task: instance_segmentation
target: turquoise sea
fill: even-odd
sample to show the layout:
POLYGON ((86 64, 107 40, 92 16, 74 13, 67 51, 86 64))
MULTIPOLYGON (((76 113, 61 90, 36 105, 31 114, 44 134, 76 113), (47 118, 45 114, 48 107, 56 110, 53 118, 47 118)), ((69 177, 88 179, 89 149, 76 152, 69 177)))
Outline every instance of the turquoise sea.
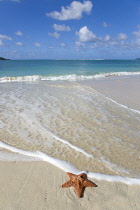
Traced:
POLYGON ((134 76, 139 78, 140 72, 140 61, 136 60, 16 60, 0 61, 0 155, 0 160, 32 161, 37 160, 49 161, 59 167, 73 173, 73 165, 80 171, 85 171, 97 173, 96 177, 100 178, 102 174, 113 176, 112 180, 121 180, 125 180, 129 182, 129 179, 121 179, 120 176, 137 178, 136 183, 140 183, 140 155, 139 151, 140 145, 140 112, 117 103, 86 84, 90 79, 90 84, 96 80, 103 80, 107 78, 130 77, 134 76), (86 83, 80 82, 86 79, 86 83))
POLYGON ((31 77, 26 77, 26 80, 35 80, 39 79, 54 80, 74 80, 98 78, 108 76, 115 75, 140 74, 140 61, 138 60, 7 60, 5 61, 0 61, 0 81, 6 80, 7 76, 9 81, 11 76, 12 77, 16 77, 18 78, 14 78, 17 80, 20 79, 18 77, 29 76, 31 77))

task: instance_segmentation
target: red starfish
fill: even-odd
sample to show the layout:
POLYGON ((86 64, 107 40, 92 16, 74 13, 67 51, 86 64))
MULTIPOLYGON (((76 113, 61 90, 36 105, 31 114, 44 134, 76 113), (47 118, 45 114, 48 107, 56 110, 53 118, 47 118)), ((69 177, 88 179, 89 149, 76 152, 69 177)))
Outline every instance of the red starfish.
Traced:
POLYGON ((81 175, 77 175, 67 172, 69 173, 67 173, 70 179, 70 180, 62 185, 63 189, 65 187, 74 187, 75 190, 79 198, 83 197, 83 194, 86 187, 97 187, 97 185, 91 181, 87 179, 87 175, 85 173, 79 174, 81 175))

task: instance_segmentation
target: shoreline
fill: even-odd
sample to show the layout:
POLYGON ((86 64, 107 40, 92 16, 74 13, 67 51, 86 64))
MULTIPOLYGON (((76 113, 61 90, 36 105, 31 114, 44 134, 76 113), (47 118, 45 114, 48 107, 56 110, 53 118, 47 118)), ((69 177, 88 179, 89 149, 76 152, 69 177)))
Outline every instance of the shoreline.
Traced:
POLYGON ((105 78, 101 80, 95 80, 81 81, 78 83, 89 86, 94 89, 98 91, 98 92, 120 104, 132 109, 139 111, 140 111, 140 97, 139 93, 140 87, 140 76, 138 75, 136 76, 130 76, 132 77, 125 76, 127 77, 123 76, 109 78, 105 78))
POLYGON ((128 185, 117 182, 113 182, 101 181, 94 179, 88 178, 99 186, 96 188, 86 188, 84 194, 84 198, 78 198, 75 193, 73 188, 62 188, 61 185, 70 179, 68 178, 66 173, 58 168, 46 162, 14 162, 0 161, 1 172, 0 175, 0 183, 1 187, 0 190, 1 194, 0 209, 48 209, 46 210, 54 209, 60 210, 66 208, 70 210, 77 209, 86 209, 90 210, 94 208, 98 210, 103 209, 110 209, 118 210, 116 209, 126 210, 133 209, 137 210, 140 205, 139 194, 140 186, 134 185, 128 185))
POLYGON ((93 178, 100 181, 117 182, 118 182, 129 185, 140 185, 140 178, 138 177, 127 176, 117 175, 107 174, 89 171, 85 170, 82 167, 82 170, 80 170, 71 163, 64 160, 59 159, 54 157, 38 151, 34 151, 34 152, 22 150, 11 146, 2 142, 0 142, 0 148, 5 149, 6 149, 5 152, 3 150, 3 159, 0 160, 0 161, 11 162, 45 162, 52 165, 52 166, 56 167, 65 172, 73 173, 78 175, 78 174, 82 173, 86 173, 90 178, 93 178), (9 151, 10 153, 6 152, 9 151))

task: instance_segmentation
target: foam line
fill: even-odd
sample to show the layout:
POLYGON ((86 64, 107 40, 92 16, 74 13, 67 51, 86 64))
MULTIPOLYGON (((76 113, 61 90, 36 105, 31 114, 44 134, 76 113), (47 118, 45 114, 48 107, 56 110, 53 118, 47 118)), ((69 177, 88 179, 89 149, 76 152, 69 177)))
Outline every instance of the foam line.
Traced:
POLYGON ((34 157, 36 160, 41 161, 41 160, 44 161, 48 162, 67 172, 73 171, 73 173, 77 173, 80 171, 70 163, 56 158, 50 156, 46 154, 39 151, 35 151, 33 152, 27 151, 13 147, 7 144, 0 141, 0 147, 4 149, 6 149, 12 152, 27 156, 32 157, 34 157))
MULTIPOLYGON (((114 100, 106 96, 99 91, 96 90, 96 88, 94 89, 89 86, 83 85, 81 86, 85 86, 83 87, 87 88, 93 91, 94 90, 95 92, 95 90, 101 95, 107 99, 120 106, 133 112, 140 114, 140 111, 135 109, 129 108, 128 106, 121 104, 114 100)), ((77 84, 79 84, 78 82, 77 84)))
POLYGON ((55 135, 48 131, 47 131, 49 134, 57 140, 67 145, 73 149, 85 155, 85 156, 93 158, 93 155, 92 155, 88 153, 84 150, 76 146, 75 146, 66 140, 63 139, 55 135))
POLYGON ((24 155, 31 157, 37 158, 39 162, 39 160, 40 160, 48 162, 61 169, 66 172, 70 172, 75 174, 79 174, 85 172, 83 173, 87 173, 88 177, 99 180, 102 180, 110 182, 119 182, 124 183, 128 185, 140 185, 140 179, 134 178, 125 177, 113 175, 108 175, 97 173, 83 171, 79 171, 75 166, 68 162, 55 158, 43 153, 38 151, 32 152, 19 149, 11 146, 0 141, 0 147, 11 151, 12 152, 18 153, 24 155))
POLYGON ((134 178, 125 177, 121 176, 113 175, 100 174, 100 173, 87 172, 88 177, 99 180, 104 180, 110 182, 119 182, 124 183, 128 185, 140 185, 140 179, 134 178))
POLYGON ((140 111, 139 111, 135 109, 129 108, 128 106, 121 104, 110 98, 102 94, 103 96, 111 101, 116 104, 124 108, 132 111, 133 112, 140 114, 140 111))

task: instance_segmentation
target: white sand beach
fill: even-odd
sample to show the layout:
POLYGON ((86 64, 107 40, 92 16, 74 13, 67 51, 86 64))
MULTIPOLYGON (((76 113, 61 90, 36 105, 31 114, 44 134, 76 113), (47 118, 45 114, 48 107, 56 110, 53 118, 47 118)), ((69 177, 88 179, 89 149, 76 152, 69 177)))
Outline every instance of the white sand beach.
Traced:
POLYGON ((71 210, 75 209, 79 210, 83 209, 92 210, 94 209, 99 210, 105 209, 112 210, 133 210, 138 210, 140 205, 140 201, 139 196, 140 186, 134 185, 128 185, 117 182, 112 182, 102 181, 90 179, 99 186, 96 188, 86 188, 84 194, 84 198, 78 198, 75 193, 73 188, 62 188, 61 185, 70 179, 68 178, 66 173, 58 168, 46 162, 11 162, 1 161, 0 164, 1 171, 0 176, 0 193, 1 197, 0 202, 0 209, 8 210, 29 209, 38 210, 42 209, 47 210, 52 210, 50 209, 59 210, 66 209, 71 210))
MULTIPOLYGON (((86 188, 84 194, 83 198, 78 198, 75 193, 73 188, 62 188, 61 185, 69 180, 66 172, 51 164, 47 162, 39 161, 28 162, 20 161, 0 161, 0 209, 5 210, 24 210, 29 209, 38 210, 42 209, 47 210, 55 209, 53 210, 61 210, 65 209, 72 210, 74 209, 79 210, 84 209, 91 210, 95 209, 98 210, 138 210, 140 206, 139 191, 140 193, 140 185, 130 185, 118 182, 110 182, 103 180, 99 180, 88 178, 99 186, 96 188, 86 188)), ((98 91, 107 96, 120 103, 130 107, 130 108, 140 110, 140 97, 138 97, 140 88, 140 84, 139 79, 124 79, 119 78, 114 80, 110 80, 98 81, 93 84, 88 84, 98 91)))

